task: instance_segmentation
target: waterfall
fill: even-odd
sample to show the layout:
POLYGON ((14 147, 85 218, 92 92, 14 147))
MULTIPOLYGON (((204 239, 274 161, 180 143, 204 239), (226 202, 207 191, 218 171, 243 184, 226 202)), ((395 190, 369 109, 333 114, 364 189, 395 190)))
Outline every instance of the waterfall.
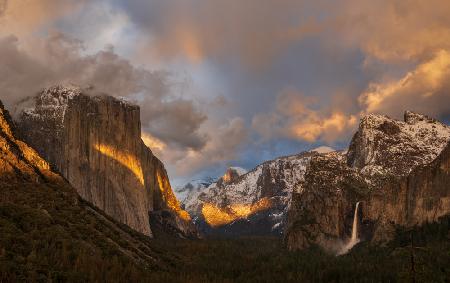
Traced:
POLYGON ((352 228, 352 234, 351 238, 350 243, 355 243, 351 246, 355 245, 359 240, 358 237, 358 213, 359 203, 361 202, 357 202, 355 207, 353 223, 352 228))
POLYGON ((349 241, 338 253, 338 255, 342 255, 346 253, 354 246, 359 242, 358 233, 358 211, 360 202, 357 202, 355 208, 353 222, 352 229, 352 233, 351 237, 349 241))

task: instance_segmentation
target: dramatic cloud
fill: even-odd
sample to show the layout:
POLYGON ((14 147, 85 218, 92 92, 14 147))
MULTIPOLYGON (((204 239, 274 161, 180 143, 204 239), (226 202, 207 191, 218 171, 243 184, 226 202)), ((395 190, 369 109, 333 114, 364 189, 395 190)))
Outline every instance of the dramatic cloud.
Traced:
POLYGON ((312 6, 300 1, 283 0, 279 1, 266 0, 232 1, 150 1, 138 0, 121 5, 130 13, 130 17, 144 33, 149 35, 149 41, 143 50, 169 59, 180 55, 185 57, 193 63, 199 63, 206 57, 227 60, 232 58, 254 67, 265 65, 272 58, 280 55, 280 51, 288 47, 289 43, 320 31, 322 25, 317 19, 302 17, 312 6))
POLYGON ((79 9, 85 4, 86 0, 0 0, 0 33, 13 34, 21 36, 27 34, 38 31, 43 26, 51 24, 54 21, 71 13, 75 13, 79 9))
POLYGON ((143 123, 145 128, 158 138, 167 143, 176 144, 179 148, 190 149, 201 149, 205 144, 206 136, 198 132, 201 124, 206 120, 206 116, 199 112, 192 102, 180 99, 171 92, 171 82, 167 73, 161 72, 153 72, 143 69, 135 68, 130 62, 114 53, 112 49, 100 51, 93 55, 81 55, 82 45, 80 41, 68 37, 60 33, 56 33, 47 38, 35 42, 33 55, 21 50, 17 38, 12 36, 0 39, 0 68, 2 99, 6 105, 11 107, 22 98, 33 95, 42 88, 59 83, 71 83, 76 85, 93 87, 92 94, 106 94, 134 99, 140 97, 143 123))
POLYGON ((262 137, 267 139, 271 138, 284 137, 312 142, 319 140, 329 143, 341 139, 349 138, 348 136, 357 124, 357 117, 353 115, 348 115, 343 112, 336 109, 327 110, 323 109, 318 110, 314 110, 314 104, 318 105, 313 99, 306 97, 299 93, 293 90, 286 90, 279 94, 277 98, 276 110, 267 114, 259 114, 255 116, 252 122, 252 126, 262 137))
POLYGON ((343 2, 335 17, 336 21, 337 36, 342 36, 352 44, 359 45, 367 55, 373 56, 381 60, 395 62, 401 60, 424 60, 439 49, 450 49, 450 18, 447 13, 450 9, 450 2, 443 0, 433 0, 424 2, 420 0, 398 0, 366 1, 348 0, 343 2))
POLYGON ((428 114, 439 117, 450 114, 449 102, 450 102, 450 51, 441 50, 430 60, 417 66, 415 70, 407 73, 404 77, 399 80, 382 84, 372 84, 366 93, 362 94, 359 99, 366 113, 382 113, 394 116, 398 116, 402 110, 412 110, 428 114))
POLYGON ((21 48, 18 38, 11 36, 0 39, 0 50, 1 58, 0 73, 3 78, 0 83, 2 91, 2 98, 8 103, 13 103, 26 96, 33 95, 42 88, 57 83, 72 83, 84 86, 95 86, 97 92, 113 93, 119 96, 126 96, 139 91, 143 88, 138 82, 150 74, 142 70, 136 69, 126 60, 116 55, 112 49, 100 51, 93 55, 81 56, 82 42, 59 33, 55 33, 44 39, 34 41, 32 54, 21 48))
POLYGON ((226 123, 215 128, 214 125, 210 125, 209 133, 211 133, 210 138, 203 149, 200 151, 190 150, 187 155, 169 151, 164 152, 163 158, 172 161, 169 163, 174 164, 176 176, 188 176, 197 172, 206 167, 219 165, 224 162, 237 159, 238 158, 237 153, 240 148, 248 139, 248 130, 245 125, 244 121, 240 118, 233 118, 226 123))
POLYGON ((144 122, 144 127, 159 139, 176 146, 188 147, 197 150, 203 148, 207 140, 207 135, 193 134, 194 133, 198 133, 200 126, 207 118, 204 114, 197 112, 195 107, 192 101, 178 100, 166 102, 160 101, 155 101, 147 98, 142 105, 144 111, 141 116, 144 122))

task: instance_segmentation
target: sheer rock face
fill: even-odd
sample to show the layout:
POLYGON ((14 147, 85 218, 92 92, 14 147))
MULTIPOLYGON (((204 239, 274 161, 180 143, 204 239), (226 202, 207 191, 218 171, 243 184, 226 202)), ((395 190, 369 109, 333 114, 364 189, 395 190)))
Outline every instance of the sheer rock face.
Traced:
POLYGON ((334 252, 338 251, 346 240, 350 237, 354 211, 356 202, 361 201, 359 209, 359 238, 381 243, 390 240, 397 225, 408 227, 434 221, 450 212, 450 131, 449 127, 425 116, 406 111, 404 122, 377 115, 369 115, 362 119, 359 129, 353 138, 347 154, 334 153, 313 157, 306 171, 304 180, 300 185, 299 191, 293 195, 292 204, 288 214, 288 223, 285 237, 287 245, 290 249, 302 249, 316 244, 334 252))
POLYGON ((161 210, 168 210, 173 216, 172 222, 185 234, 194 233, 188 215, 181 208, 171 189, 167 174, 162 164, 145 145, 141 139, 140 111, 139 107, 108 96, 85 96, 80 89, 57 86, 45 90, 37 96, 22 102, 16 110, 15 118, 22 138, 33 147, 69 181, 82 197, 95 205, 117 220, 128 225, 134 229, 147 235, 152 235, 149 219, 149 215, 161 210))

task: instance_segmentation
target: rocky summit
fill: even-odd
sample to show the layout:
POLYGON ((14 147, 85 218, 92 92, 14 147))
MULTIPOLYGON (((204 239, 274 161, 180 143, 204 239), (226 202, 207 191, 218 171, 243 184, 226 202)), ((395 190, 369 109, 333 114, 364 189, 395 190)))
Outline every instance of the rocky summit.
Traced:
POLYGON ((361 240, 382 244, 392 240, 397 227, 413 227, 429 222, 433 222, 450 213, 450 127, 424 115, 406 111, 404 121, 395 120, 386 116, 370 114, 361 120, 358 131, 354 136, 347 152, 336 152, 313 156, 307 167, 304 178, 293 195, 289 211, 285 239, 289 249, 303 249, 317 244, 327 250, 339 253, 351 238, 352 230, 357 229, 358 233, 357 237, 361 240), (355 218, 357 225, 353 225, 355 218))
POLYGON ((152 237, 151 221, 182 236, 195 236, 196 232, 188 214, 182 209, 171 188, 167 174, 163 164, 141 140, 140 108, 131 103, 105 95, 94 96, 77 87, 57 85, 44 90, 36 96, 23 100, 16 106, 14 118, 19 130, 20 137, 35 149, 42 156, 75 187, 82 198, 90 202, 118 221, 140 232, 152 237))

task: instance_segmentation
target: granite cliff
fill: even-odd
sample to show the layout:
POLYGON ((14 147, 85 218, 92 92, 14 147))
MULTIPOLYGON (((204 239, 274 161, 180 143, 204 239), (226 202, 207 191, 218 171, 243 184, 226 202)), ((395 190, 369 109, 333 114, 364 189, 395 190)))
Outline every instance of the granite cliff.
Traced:
POLYGON ((300 183, 293 195, 291 206, 288 213, 288 224, 286 228, 285 240, 289 249, 301 249, 316 245, 338 253, 349 239, 351 233, 356 203, 360 202, 359 208, 356 212, 359 230, 358 238, 382 244, 392 239, 396 229, 400 227, 409 228, 429 222, 433 222, 450 213, 450 127, 426 116, 406 111, 404 121, 398 121, 382 115, 368 115, 361 120, 359 128, 351 142, 348 152, 336 152, 315 156, 311 160, 306 171, 304 180, 300 183))
POLYGON ((41 281, 96 282, 105 281, 110 282, 141 281, 143 275, 159 265, 158 254, 153 252, 150 238, 143 235, 116 221, 80 197, 75 189, 61 176, 52 170, 50 164, 24 142, 17 138, 17 132, 8 113, 0 102, 0 282, 37 282, 41 281))
POLYGON ((161 161, 157 159, 143 142, 141 136, 140 111, 139 107, 122 100, 107 96, 99 96, 85 95, 79 87, 55 86, 44 90, 36 96, 27 99, 18 104, 14 112, 14 118, 19 130, 20 137, 36 150, 42 156, 77 189, 82 198, 90 202, 118 221, 127 225, 134 229, 152 237, 151 218, 162 225, 183 236, 192 236, 196 233, 189 216, 181 207, 172 191, 166 171, 161 161))

